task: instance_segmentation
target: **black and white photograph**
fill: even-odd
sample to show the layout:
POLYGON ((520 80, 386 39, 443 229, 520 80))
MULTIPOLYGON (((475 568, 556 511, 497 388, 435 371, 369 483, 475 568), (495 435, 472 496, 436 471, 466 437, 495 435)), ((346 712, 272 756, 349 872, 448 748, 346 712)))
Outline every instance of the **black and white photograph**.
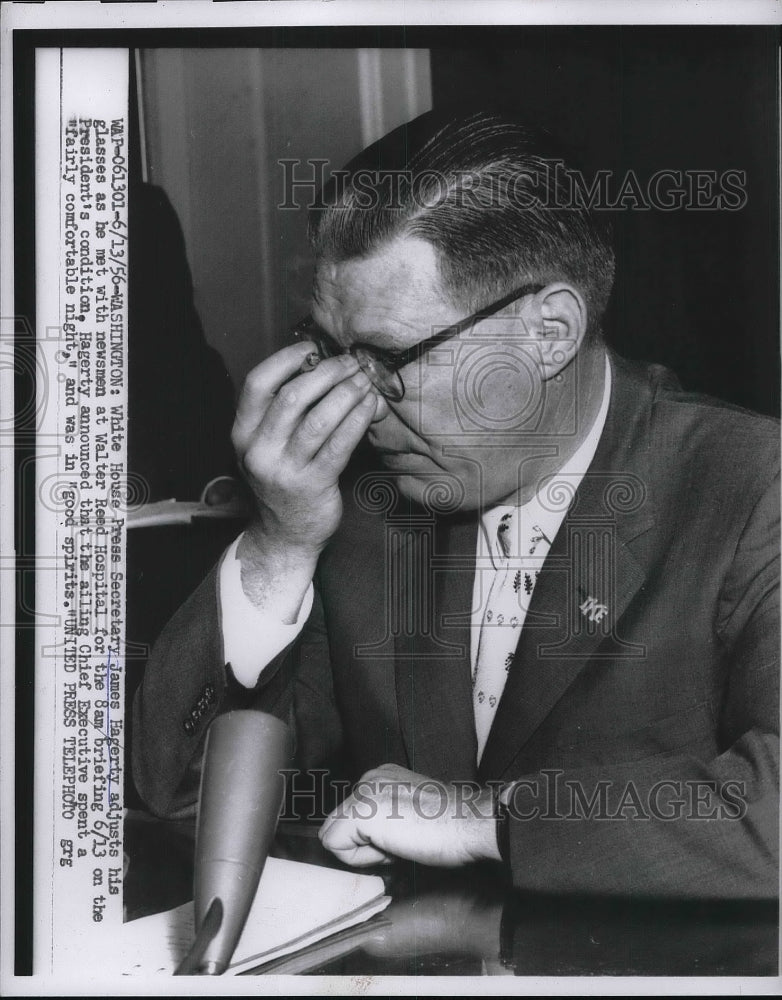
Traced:
POLYGON ((614 3, 279 2, 2 5, 1 487, 2 991, 10 995, 419 995, 775 992, 779 990, 780 4, 614 3))

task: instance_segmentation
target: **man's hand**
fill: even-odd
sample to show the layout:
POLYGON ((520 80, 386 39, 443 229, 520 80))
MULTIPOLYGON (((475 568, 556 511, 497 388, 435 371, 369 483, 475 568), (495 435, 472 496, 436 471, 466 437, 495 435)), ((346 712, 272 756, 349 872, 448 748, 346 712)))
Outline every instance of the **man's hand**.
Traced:
POLYGON ((398 857, 434 866, 457 866, 484 859, 500 860, 497 842, 491 790, 468 784, 461 785, 438 782, 394 764, 385 764, 364 774, 349 797, 327 817, 319 833, 321 842, 344 863, 355 866, 373 865, 398 857))
POLYGON ((242 584, 249 598, 257 605, 263 605, 265 596, 274 590, 279 601, 280 586, 300 594, 312 576, 318 556, 340 522, 343 506, 337 482, 351 455, 368 428, 376 409, 377 399, 370 382, 351 355, 344 355, 319 362, 313 370, 294 377, 307 356, 314 351, 313 344, 303 343, 283 349, 253 369, 246 378, 231 436, 238 460, 256 500, 258 517, 244 535, 238 553, 242 566, 242 584))

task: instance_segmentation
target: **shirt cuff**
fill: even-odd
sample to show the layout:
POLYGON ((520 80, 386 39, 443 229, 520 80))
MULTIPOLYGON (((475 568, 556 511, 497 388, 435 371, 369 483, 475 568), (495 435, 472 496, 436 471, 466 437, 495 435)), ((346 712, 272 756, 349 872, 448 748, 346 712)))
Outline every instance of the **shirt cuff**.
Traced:
POLYGON ((241 534, 225 552, 219 571, 219 590, 222 626, 224 663, 230 664, 235 677, 246 689, 255 687, 265 667, 299 635, 312 609, 314 589, 311 582, 304 596, 296 622, 292 624, 285 623, 273 607, 256 608, 244 593, 241 581, 241 562, 236 556, 241 534))

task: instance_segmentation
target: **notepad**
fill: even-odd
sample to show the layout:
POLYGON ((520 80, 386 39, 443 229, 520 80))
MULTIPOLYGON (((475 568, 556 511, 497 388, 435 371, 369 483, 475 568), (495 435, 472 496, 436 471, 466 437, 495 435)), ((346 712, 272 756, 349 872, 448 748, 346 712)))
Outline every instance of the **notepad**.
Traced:
MULTIPOLYGON (((268 858, 254 902, 226 975, 233 975, 293 953, 367 920, 384 909, 390 901, 380 877, 338 870, 292 861, 268 858)), ((190 947, 195 937, 193 903, 188 903, 174 909, 125 923, 122 929, 122 970, 124 975, 172 974, 190 947)))

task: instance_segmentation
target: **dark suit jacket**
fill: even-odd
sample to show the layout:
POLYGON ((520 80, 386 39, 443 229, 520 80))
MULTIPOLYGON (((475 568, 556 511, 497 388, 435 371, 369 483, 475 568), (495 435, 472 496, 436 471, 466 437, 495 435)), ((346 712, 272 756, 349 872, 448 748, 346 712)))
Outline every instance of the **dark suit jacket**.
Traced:
POLYGON ((193 805, 201 741, 212 716, 226 706, 251 703, 284 716, 290 710, 294 687, 299 763, 309 767, 344 756, 356 777, 373 766, 392 761, 439 780, 528 781, 510 824, 510 866, 516 886, 540 891, 720 897, 767 896, 777 893, 777 774, 779 705, 778 556, 778 424, 715 400, 684 394, 664 368, 636 365, 612 356, 614 379, 608 418, 595 458, 575 497, 538 580, 516 654, 479 769, 472 712, 468 642, 477 518, 416 507, 398 496, 389 473, 358 470, 344 481, 345 517, 320 562, 316 605, 300 638, 265 670, 255 692, 242 692, 222 663, 215 575, 211 576, 169 625, 155 650, 136 704, 134 767, 138 785, 153 811, 173 815, 193 805), (601 621, 590 621, 590 600, 609 609, 601 621))

